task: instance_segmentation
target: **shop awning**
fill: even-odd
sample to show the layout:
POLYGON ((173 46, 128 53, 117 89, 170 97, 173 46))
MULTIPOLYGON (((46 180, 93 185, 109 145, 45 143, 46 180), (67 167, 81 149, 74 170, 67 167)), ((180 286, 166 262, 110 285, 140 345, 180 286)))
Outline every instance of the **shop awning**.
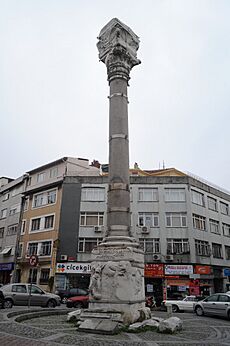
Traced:
POLYGON ((13 247, 5 247, 0 253, 0 255, 7 255, 11 252, 12 248, 13 247))

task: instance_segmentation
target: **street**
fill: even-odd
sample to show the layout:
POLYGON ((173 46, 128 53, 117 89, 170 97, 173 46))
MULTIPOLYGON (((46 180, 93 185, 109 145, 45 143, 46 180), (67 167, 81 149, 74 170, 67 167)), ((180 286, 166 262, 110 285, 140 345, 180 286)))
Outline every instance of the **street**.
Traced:
MULTIPOLYGON (((230 321, 221 318, 205 317, 199 317, 192 313, 176 313, 173 315, 183 319, 183 331, 174 335, 161 334, 151 331, 136 334, 132 333, 123 333, 114 336, 108 335, 103 335, 79 333, 73 325, 66 322, 66 315, 52 315, 39 317, 24 321, 20 323, 14 321, 14 318, 7 318, 7 313, 16 312, 26 309, 23 307, 13 307, 12 309, 4 310, 0 310, 0 346, 27 346, 31 345, 48 346, 63 345, 102 346, 106 345, 115 346, 136 346, 145 345, 160 346, 173 345, 200 346, 217 345, 230 346, 230 321)), ((164 318, 168 317, 165 311, 154 311, 152 315, 164 318)), ((58 310, 63 309, 63 305, 55 309, 58 310)), ((66 309, 66 312, 72 311, 72 309, 66 309)), ((39 309, 43 311, 48 309, 39 309)))

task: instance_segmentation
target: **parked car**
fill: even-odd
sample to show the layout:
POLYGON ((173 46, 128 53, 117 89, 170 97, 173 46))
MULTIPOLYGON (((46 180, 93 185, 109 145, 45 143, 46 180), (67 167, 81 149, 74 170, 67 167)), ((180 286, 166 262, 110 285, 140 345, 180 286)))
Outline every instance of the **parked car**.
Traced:
POLYGON ((172 310, 173 312, 188 311, 193 311, 193 307, 195 302, 197 302, 202 299, 203 299, 203 297, 195 296, 188 296, 181 300, 164 300, 162 303, 162 307, 166 309, 167 305, 170 304, 172 305, 172 310))
POLYGON ((4 305, 6 308, 10 308, 14 305, 27 305, 30 298, 30 306, 55 307, 60 305, 60 297, 57 295, 43 291, 42 289, 37 286, 33 284, 19 283, 12 284, 4 285, 1 289, 4 295, 5 301, 4 305))
POLYGON ((85 295, 81 296, 75 296, 68 299, 67 298, 66 305, 68 308, 72 308, 73 307, 77 309, 82 308, 88 308, 89 297, 88 295, 85 295))
POLYGON ((56 291, 55 293, 60 296, 61 300, 62 303, 66 303, 68 298, 78 296, 86 296, 88 295, 88 291, 86 289, 76 288, 72 288, 65 290, 61 290, 61 289, 56 291))
POLYGON ((195 313, 199 316, 206 315, 216 315, 230 318, 230 294, 228 293, 216 293, 218 294, 214 294, 195 304, 194 305, 194 309, 195 313))

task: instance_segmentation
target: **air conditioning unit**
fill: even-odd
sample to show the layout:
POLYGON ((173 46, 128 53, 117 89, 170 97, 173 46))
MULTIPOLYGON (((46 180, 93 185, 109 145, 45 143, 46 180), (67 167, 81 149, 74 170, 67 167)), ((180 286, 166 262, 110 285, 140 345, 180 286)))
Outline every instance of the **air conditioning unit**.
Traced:
POLYGON ((66 255, 61 255, 61 261, 67 261, 68 260, 68 256, 66 255))
POLYGON ((142 226, 141 231, 141 232, 145 234, 149 233, 149 227, 145 226, 142 226))
POLYGON ((153 254, 153 260, 157 260, 155 261, 160 260, 161 260, 161 255, 157 254, 153 254))
POLYGON ((94 226, 94 231, 97 232, 102 232, 103 230, 103 226, 94 226))
POLYGON ((173 261, 173 255, 166 255, 165 258, 166 261, 173 261))

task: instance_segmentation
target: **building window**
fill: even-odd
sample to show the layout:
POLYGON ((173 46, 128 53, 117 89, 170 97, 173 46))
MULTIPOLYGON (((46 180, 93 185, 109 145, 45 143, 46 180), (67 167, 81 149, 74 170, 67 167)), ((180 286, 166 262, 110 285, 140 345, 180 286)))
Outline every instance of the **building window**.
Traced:
POLYGON ((4 227, 1 227, 0 230, 0 238, 3 238, 4 236, 4 227))
POLYGON ((45 219, 45 223, 44 228, 46 229, 53 228, 54 222, 54 215, 49 215, 51 216, 46 216, 45 219))
POLYGON ((48 191, 47 196, 47 204, 54 204, 56 201, 56 190, 51 190, 53 191, 48 191))
POLYGON ((52 241, 50 240, 48 241, 32 242, 28 243, 27 257, 28 256, 34 255, 43 256, 51 256, 52 250, 52 241))
POLYGON ((230 260, 230 246, 225 246, 225 254, 226 260, 230 260))
POLYGON ((48 284, 50 272, 50 269, 49 268, 45 269, 47 268, 43 269, 41 269, 40 276, 39 284, 43 285, 48 284))
POLYGON ((100 226, 104 224, 104 213, 102 212, 81 212, 80 219, 80 226, 100 226))
POLYGON ((32 180, 30 175, 27 179, 27 186, 31 186, 31 180, 32 180))
POLYGON ((3 209, 2 208, 0 215, 1 220, 2 218, 6 218, 7 214, 7 208, 3 209))
POLYGON ((79 238, 78 245, 78 252, 91 253, 91 252, 102 240, 102 238, 79 238))
POLYGON ((54 214, 50 215, 49 215, 34 219, 31 220, 31 225, 30 232, 40 232, 49 230, 54 228, 54 214))
POLYGON ((209 242, 195 239, 195 247, 196 255, 200 256, 204 256, 209 257, 211 254, 209 242))
POLYGON ((22 256, 23 248, 23 243, 19 243, 18 247, 17 256, 19 258, 23 257, 22 256))
POLYGON ((201 193, 197 191, 193 190, 191 190, 191 197, 192 203, 197 204, 202 206, 206 205, 204 203, 204 194, 201 193))
POLYGON ((223 258, 222 247, 222 245, 221 244, 213 243, 212 244, 212 249, 213 257, 216 258, 223 258))
POLYGON ((31 223, 31 231, 36 231, 40 230, 40 224, 41 218, 35 218, 37 219, 33 219, 31 223))
POLYGON ((28 243, 28 249, 27 256, 36 255, 37 255, 38 249, 38 242, 34 243, 28 243))
POLYGON ((175 238, 171 239, 167 239, 167 254, 185 254, 190 252, 189 243, 188 239, 178 239, 175 238))
POLYGON ((45 241, 41 243, 40 246, 40 251, 39 255, 42 256, 50 256, 51 254, 52 245, 52 241, 45 241))
POLYGON ((105 201, 105 190, 104 188, 92 187, 83 187, 82 189, 82 193, 81 200, 84 201, 105 201))
POLYGON ((10 193, 5 193, 3 196, 3 201, 5 201, 9 199, 10 195, 10 193))
POLYGON ((166 227, 186 227, 187 225, 187 217, 186 213, 166 213, 166 227))
POLYGON ((208 207, 210 210, 217 211, 217 200, 213 198, 209 197, 208 198, 208 207))
MULTIPOLYGON (((28 284, 29 283, 31 283, 36 284, 37 282, 37 269, 35 268, 31 268, 29 272, 28 284)), ((32 290, 31 291, 32 293, 32 290)))
POLYGON ((228 224, 222 223, 222 225, 223 235, 226 236, 230 237, 230 225, 228 224))
POLYGON ((56 190, 52 190, 45 192, 34 195, 33 202, 33 208, 42 207, 40 206, 45 206, 47 205, 56 203, 56 194, 57 190, 55 189, 56 190))
POLYGON ((21 235, 25 234, 26 226, 26 220, 22 220, 21 227, 21 235))
POLYGON ((158 189, 156 188, 139 188, 139 201, 148 201, 146 202, 153 201, 158 201, 158 189))
POLYGON ((168 202, 184 202, 186 200, 185 189, 183 188, 165 188, 165 201, 168 202))
POLYGON ((156 238, 152 238, 146 239, 140 238, 139 241, 141 249, 143 249, 144 253, 147 254, 156 254, 160 253, 160 239, 156 238))
POLYGON ((27 196, 24 200, 23 209, 23 211, 27 211, 28 209, 29 203, 29 199, 27 196))
POLYGON ((58 167, 53 167, 55 168, 51 168, 50 171, 50 178, 54 178, 58 176, 58 167))
POLYGON ((212 233, 220 234, 219 221, 213 220, 214 219, 209 219, 210 231, 212 233))
POLYGON ((194 214, 193 215, 193 228, 200 230, 206 230, 206 218, 202 216, 194 214))
POLYGON ((156 213, 139 213, 138 218, 138 222, 139 226, 155 227, 159 227, 159 215, 156 213))
POLYGON ((8 226, 7 231, 7 235, 9 236, 17 234, 17 224, 13 225, 8 226))
POLYGON ((37 183, 39 183, 45 181, 46 173, 44 172, 40 172, 42 173, 37 174, 37 183))
POLYGON ((220 212, 225 215, 229 215, 229 208, 228 204, 224 203, 225 202, 220 202, 220 212))
POLYGON ((12 206, 10 209, 9 214, 10 216, 20 212, 20 204, 19 204, 12 206))

